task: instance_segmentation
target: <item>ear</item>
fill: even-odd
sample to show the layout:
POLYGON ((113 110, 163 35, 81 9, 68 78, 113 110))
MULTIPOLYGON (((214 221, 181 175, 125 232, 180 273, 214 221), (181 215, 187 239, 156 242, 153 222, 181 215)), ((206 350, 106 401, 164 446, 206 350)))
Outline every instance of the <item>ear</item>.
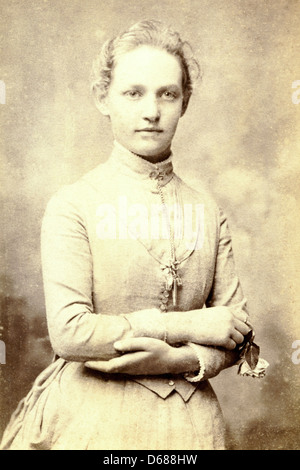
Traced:
POLYGON ((109 111, 107 101, 107 97, 103 98, 100 99, 98 97, 96 100, 96 105, 97 109, 101 112, 101 114, 105 116, 109 116, 109 111))
POLYGON ((182 117, 185 113, 187 109, 189 101, 189 97, 188 99, 183 99, 182 105, 181 116, 182 117))
POLYGON ((101 113, 101 114, 105 116, 109 116, 108 99, 107 95, 103 97, 99 92, 97 86, 94 86, 93 91, 94 100, 97 108, 101 113))

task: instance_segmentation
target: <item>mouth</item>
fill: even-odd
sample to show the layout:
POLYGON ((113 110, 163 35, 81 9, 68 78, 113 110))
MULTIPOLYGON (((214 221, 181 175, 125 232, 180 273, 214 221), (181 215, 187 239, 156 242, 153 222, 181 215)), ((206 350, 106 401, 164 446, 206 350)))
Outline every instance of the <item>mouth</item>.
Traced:
POLYGON ((162 129, 156 128, 146 128, 142 129, 140 129, 136 130, 136 132, 140 132, 157 133, 162 133, 163 131, 162 129))

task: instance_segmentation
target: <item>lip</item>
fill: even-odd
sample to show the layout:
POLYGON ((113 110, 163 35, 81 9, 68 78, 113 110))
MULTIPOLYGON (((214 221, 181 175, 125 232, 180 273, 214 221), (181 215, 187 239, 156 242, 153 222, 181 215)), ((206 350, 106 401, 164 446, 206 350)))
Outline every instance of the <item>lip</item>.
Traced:
POLYGON ((139 129, 135 131, 138 132, 144 132, 155 133, 159 133, 163 132, 163 130, 158 128, 146 128, 142 129, 139 129))

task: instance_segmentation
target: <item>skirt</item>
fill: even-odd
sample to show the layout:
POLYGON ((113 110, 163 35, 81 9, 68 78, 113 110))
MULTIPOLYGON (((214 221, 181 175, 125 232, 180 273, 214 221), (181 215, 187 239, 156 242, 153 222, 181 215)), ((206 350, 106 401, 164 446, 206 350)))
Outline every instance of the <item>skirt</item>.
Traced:
POLYGON ((186 403, 176 391, 164 399, 145 387, 127 377, 113 378, 87 368, 82 363, 68 362, 62 359, 58 359, 43 371, 36 380, 30 392, 19 404, 6 429, 1 442, 1 450, 158 450, 224 450, 224 422, 217 398, 209 382, 205 381, 201 382, 196 390, 186 403))

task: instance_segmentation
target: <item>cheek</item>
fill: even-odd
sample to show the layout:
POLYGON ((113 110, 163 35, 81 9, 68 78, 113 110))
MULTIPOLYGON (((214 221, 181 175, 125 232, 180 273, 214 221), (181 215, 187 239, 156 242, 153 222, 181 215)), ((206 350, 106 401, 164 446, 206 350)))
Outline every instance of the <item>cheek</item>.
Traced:
POLYGON ((177 109, 176 112, 171 113, 168 117, 168 126, 170 131, 172 132, 176 130, 179 120, 181 116, 181 107, 177 109))
POLYGON ((131 128, 130 127, 130 122, 128 118, 131 115, 123 111, 122 113, 117 112, 112 114, 111 115, 111 123, 113 130, 116 130, 123 133, 126 133, 127 129, 131 128))

